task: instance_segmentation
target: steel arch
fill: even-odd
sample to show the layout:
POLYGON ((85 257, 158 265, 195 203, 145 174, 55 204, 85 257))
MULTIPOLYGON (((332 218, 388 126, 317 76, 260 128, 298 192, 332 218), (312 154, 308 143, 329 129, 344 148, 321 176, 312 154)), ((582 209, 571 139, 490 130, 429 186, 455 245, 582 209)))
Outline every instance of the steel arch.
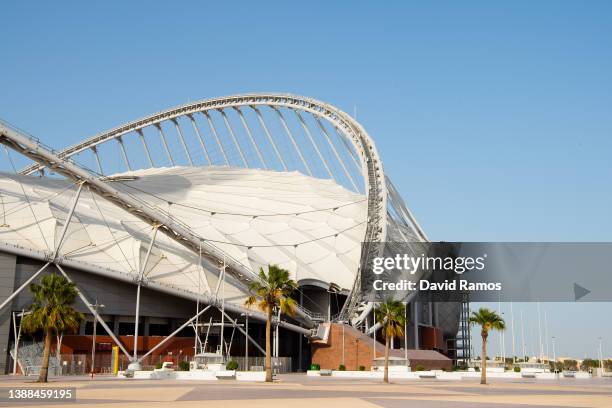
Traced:
MULTIPOLYGON (((141 202, 116 190, 90 172, 74 164, 70 157, 88 149, 94 151, 101 144, 113 139, 121 142, 121 137, 131 132, 141 135, 142 129, 149 126, 159 127, 162 122, 171 121, 176 124, 176 120, 181 117, 191 118, 194 113, 206 113, 212 110, 222 111, 227 108, 251 107, 255 109, 261 105, 275 109, 281 107, 310 113, 316 118, 323 118, 329 122, 350 141, 358 155, 365 186, 368 205, 367 224, 364 242, 369 243, 379 242, 385 239, 387 226, 387 185, 382 164, 374 143, 362 126, 349 115, 329 104, 310 98, 286 94, 269 94, 245 94, 205 100, 186 104, 133 121, 92 137, 57 153, 44 148, 36 141, 17 138, 24 135, 9 131, 2 132, 4 142, 37 162, 21 171, 22 174, 31 174, 48 167, 73 179, 87 180, 101 195, 152 225, 159 225, 161 230, 173 239, 193 250, 201 239, 188 229, 145 205, 141 202)), ((233 267, 233 275, 242 281, 252 278, 248 267, 236 263, 233 267)), ((360 264, 367 262, 377 251, 378 245, 365 245, 360 264)), ((216 260, 222 259, 225 255, 214 248, 209 248, 209 255, 216 260)), ((355 304, 358 281, 357 275, 350 296, 355 304)))
MULTIPOLYGON (((196 112, 207 115, 209 111, 217 110, 223 113, 223 109, 234 109, 238 110, 242 107, 250 107, 256 109, 261 106, 270 107, 276 110, 280 107, 310 113, 316 118, 323 118, 332 124, 345 137, 350 141, 358 156, 368 203, 366 232, 363 240, 365 243, 360 262, 362 266, 376 255, 379 246, 370 244, 386 240, 388 219, 387 210, 388 189, 382 162, 373 141, 360 123, 341 110, 327 103, 311 98, 288 94, 260 93, 262 94, 244 94, 203 100, 189 103, 150 115, 96 135, 55 154, 60 159, 68 159, 72 156, 89 149, 95 150, 99 145, 111 140, 121 141, 122 136, 134 132, 140 135, 144 127, 155 126, 159 129, 162 122, 171 121, 176 125, 178 118, 185 117, 191 120, 196 112)), ((354 308, 357 300, 355 296, 359 284, 357 275, 346 308, 354 308)), ((43 163, 38 162, 20 171, 24 174, 31 174, 42 170, 47 166, 43 163)))

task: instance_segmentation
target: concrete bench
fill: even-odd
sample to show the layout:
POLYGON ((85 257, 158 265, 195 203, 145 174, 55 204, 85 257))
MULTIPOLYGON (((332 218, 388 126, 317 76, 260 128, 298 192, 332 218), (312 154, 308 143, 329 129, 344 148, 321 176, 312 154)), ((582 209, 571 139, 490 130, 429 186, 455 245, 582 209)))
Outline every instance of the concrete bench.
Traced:
POLYGON ((536 378, 536 374, 534 373, 522 373, 521 376, 523 378, 536 378))
POLYGON ((437 378, 437 377, 436 373, 419 373, 419 378, 428 379, 433 379, 437 378))
POLYGON ((234 370, 226 370, 224 371, 217 371, 216 373, 216 377, 219 379, 235 379, 236 375, 236 371, 234 370))

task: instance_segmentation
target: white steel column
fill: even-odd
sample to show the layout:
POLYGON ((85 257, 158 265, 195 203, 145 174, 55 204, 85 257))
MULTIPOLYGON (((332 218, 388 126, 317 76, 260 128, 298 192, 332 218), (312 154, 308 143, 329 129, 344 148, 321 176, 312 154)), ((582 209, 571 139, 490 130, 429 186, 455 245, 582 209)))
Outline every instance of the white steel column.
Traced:
POLYGON ((238 107, 234 107, 239 116, 245 130, 258 156, 258 157, 264 168, 264 169, 268 169, 268 167, 256 142, 255 141, 250 128, 244 117, 243 113, 238 107))
POLYGON ((353 153, 354 153, 346 139, 341 133, 337 127, 334 127, 335 131, 338 136, 338 137, 347 150, 355 166, 358 171, 361 171, 361 166, 358 159, 355 157, 353 153))
POLYGON ((135 323, 133 361, 137 360, 138 340, 138 333, 140 301, 140 297, 141 287, 144 275, 149 258, 153 248, 157 233, 159 227, 155 226, 153 229, 153 235, 143 262, 137 283, 136 311, 135 314, 135 323))
POLYGON ((28 279, 15 291, 0 305, 0 311, 15 298, 24 288, 28 287, 33 280, 52 263, 48 261, 45 265, 36 272, 28 279))
POLYGON ((283 127, 289 138, 308 174, 308 175, 312 176, 312 172, 305 159, 302 152, 297 144, 295 139, 287 124, 285 119, 280 110, 275 107, 273 109, 278 115, 283 127))
POLYGON ((94 154, 100 175, 103 175, 104 173, 102 168, 101 163, 96 146, 92 146, 91 149, 94 154))
POLYGON ((153 161, 144 136, 142 129, 138 129, 137 131, 147 157, 151 167, 154 167, 153 161))
POLYGON ((408 303, 405 303, 405 314, 404 335, 404 344, 405 354, 406 366, 409 366, 408 357, 408 335, 407 331, 408 319, 408 303))
POLYGON ((166 138, 160 123, 158 123, 154 125, 158 130, 162 143, 167 155, 170 162, 172 166, 175 166, 175 163, 168 146, 166 138))
POLYGON ((15 342, 14 349, 13 374, 13 375, 17 375, 18 357, 19 345, 21 333, 22 324, 21 323, 25 314, 25 310, 22 309, 20 316, 21 317, 19 327, 17 327, 16 318, 17 312, 12 312, 14 335, 15 342))
POLYGON ((359 190, 353 178, 350 174, 344 162, 340 156, 335 146, 332 141, 330 136, 324 126, 321 122, 319 117, 315 116, 315 119, 326 139, 335 156, 343 170, 345 174, 357 192, 359 190))
POLYGON ((373 360, 377 359, 376 358, 376 304, 374 304, 373 313, 373 324, 372 328, 373 328, 372 332, 373 340, 373 360))
POLYGON ((245 156, 238 142, 234 132, 230 124, 225 112, 223 110, 219 110, 220 114, 221 114, 224 121, 226 127, 237 149, 243 163, 246 168, 248 168, 248 164, 245 156))
MULTIPOLYGON (((254 341, 250 335, 246 332, 238 325, 236 324, 235 320, 230 317, 226 312, 222 311, 222 313, 231 323, 235 324, 239 331, 246 336, 249 341, 253 344, 254 344, 257 349, 262 352, 262 353, 265 357, 265 351, 259 344, 254 341)), ((218 307, 216 308, 220 310, 218 307)))
MULTIPOLYGON (((131 357, 129 353, 113 332, 104 321, 97 313, 93 308, 88 300, 75 284, 75 288, 79 297, 92 314, 96 317, 107 333, 120 348, 125 355, 129 358, 131 357)), ((55 265, 62 274, 69 282, 73 283, 72 279, 69 276, 60 265, 56 263, 55 265)))
POLYGON ((198 126, 193 116, 194 115, 188 115, 189 118, 191 122, 195 132, 198 137, 199 140, 206 159, 208 161, 209 165, 213 165, 211 160, 207 149, 203 138, 202 137, 198 126))
POLYGON ((186 155, 190 166, 193 166, 193 162, 187 146, 183 136, 182 131, 178 122, 179 121, 175 119, 171 119, 174 124, 178 135, 185 152, 186 155))
POLYGON ((84 182, 80 182, 78 185, 78 188, 73 199, 68 215, 65 221, 59 236, 58 241, 55 246, 55 249, 53 253, 52 258, 54 260, 57 258, 67 231, 79 198, 84 184, 84 182))
POLYGON ((415 349, 420 349, 419 335, 418 316, 418 302, 414 300, 414 321, 415 341, 415 349))
POLYGON ((310 130, 303 118, 297 110, 294 110, 294 112, 302 126, 306 135, 307 135, 316 152, 323 164, 330 178, 334 179, 336 182, 336 179, 329 166, 326 160, 322 154, 310 131, 310 130))
POLYGON ((259 121, 264 131, 274 150, 282 166, 285 171, 288 171, 287 165, 280 154, 278 149, 273 139, 258 108, 254 106, 250 107, 255 111, 259 121))
POLYGON ((144 359, 155 351, 168 341, 177 335, 181 331, 186 327, 191 324, 194 320, 198 318, 209 309, 213 305, 209 305, 203 309, 197 314, 192 317, 168 336, 167 336, 159 343, 152 348, 146 353, 136 360, 139 362, 143 361, 144 359))
POLYGON ((203 114, 207 119, 208 124, 211 131, 219 147, 225 161, 228 166, 230 166, 230 164, 227 155, 219 137, 216 128, 212 119, 208 113, 208 112, 204 111, 203 114))
POLYGON ((132 169, 129 162, 126 150, 125 149, 123 141, 121 136, 120 136, 116 138, 120 146, 120 149, 122 153, 125 163, 127 167, 128 171, 132 171, 132 169))

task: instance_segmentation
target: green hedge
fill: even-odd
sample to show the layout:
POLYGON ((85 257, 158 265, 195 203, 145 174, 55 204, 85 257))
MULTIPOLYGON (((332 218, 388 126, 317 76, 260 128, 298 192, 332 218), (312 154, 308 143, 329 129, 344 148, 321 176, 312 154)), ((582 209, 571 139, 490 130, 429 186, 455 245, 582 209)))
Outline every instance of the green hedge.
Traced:
POLYGON ((310 370, 313 371, 320 371, 320 364, 318 364, 314 363, 310 365, 310 370))

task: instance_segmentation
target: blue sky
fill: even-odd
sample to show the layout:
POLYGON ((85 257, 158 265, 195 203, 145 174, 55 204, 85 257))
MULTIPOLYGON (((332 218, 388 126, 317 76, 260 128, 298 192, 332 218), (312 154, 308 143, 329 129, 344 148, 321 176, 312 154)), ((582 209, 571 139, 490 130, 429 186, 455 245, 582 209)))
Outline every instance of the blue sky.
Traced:
MULTIPOLYGON (((376 142, 386 169, 431 239, 451 241, 610 241, 612 237, 612 164, 612 3, 606 1, 418 2, 334 2, 180 2, 107 2, 99 3, 65 2, 13 2, 3 5, 0 44, 0 117, 20 126, 58 149, 121 123, 190 100, 244 92, 269 91, 289 92, 316 97, 357 115, 376 142)), ((548 305, 549 332, 557 337, 557 354, 582 356, 595 348, 597 336, 604 336, 604 353, 612 357, 612 327, 597 328, 603 308, 607 314, 612 308, 608 305, 548 305)))

